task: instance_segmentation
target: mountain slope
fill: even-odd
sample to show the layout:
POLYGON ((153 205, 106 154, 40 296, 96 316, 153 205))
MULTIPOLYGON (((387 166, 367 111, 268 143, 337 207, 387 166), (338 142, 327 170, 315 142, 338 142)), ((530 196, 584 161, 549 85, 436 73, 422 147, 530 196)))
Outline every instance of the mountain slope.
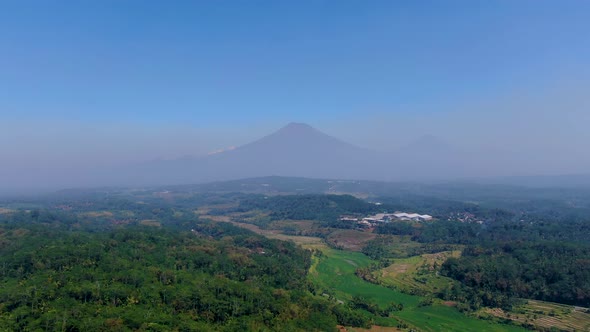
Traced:
POLYGON ((277 131, 258 140, 233 149, 201 157, 152 162, 143 164, 126 173, 126 182, 136 184, 174 184, 213 181, 272 175, 320 178, 343 178, 347 179, 375 177, 382 164, 378 153, 352 145, 325 134, 308 125, 299 123, 291 123, 277 131))
POLYGON ((300 123, 291 123, 274 133, 255 141, 230 152, 239 152, 255 154, 263 154, 271 152, 277 153, 302 154, 312 156, 319 156, 325 153, 329 153, 333 156, 337 154, 362 154, 370 152, 325 134, 306 124, 300 123))
POLYGON ((258 140, 228 152, 210 156, 205 162, 215 164, 225 170, 237 172, 236 176, 240 177, 244 172, 252 176, 273 175, 320 177, 349 177, 353 174, 361 177, 362 172, 353 172, 362 165, 362 160, 376 154, 372 152, 341 141, 304 124, 291 123, 274 133, 258 140), (234 168, 237 163, 239 168, 234 168))

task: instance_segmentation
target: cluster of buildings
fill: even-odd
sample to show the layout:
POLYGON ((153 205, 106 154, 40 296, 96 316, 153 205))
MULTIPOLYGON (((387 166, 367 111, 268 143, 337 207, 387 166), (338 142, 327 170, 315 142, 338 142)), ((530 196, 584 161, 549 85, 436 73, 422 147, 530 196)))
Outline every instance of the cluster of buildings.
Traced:
POLYGON ((477 217, 476 216, 475 214, 467 212, 454 212, 449 215, 448 219, 449 221, 453 220, 465 223, 466 222, 474 223, 483 224, 484 221, 477 217))
POLYGON ((400 212, 399 211, 394 213, 380 213, 366 217, 362 218, 357 218, 353 216, 341 216, 340 221, 347 221, 356 222, 361 225, 366 226, 371 226, 380 223, 385 223, 395 221, 430 221, 434 218, 431 215, 423 214, 400 212))

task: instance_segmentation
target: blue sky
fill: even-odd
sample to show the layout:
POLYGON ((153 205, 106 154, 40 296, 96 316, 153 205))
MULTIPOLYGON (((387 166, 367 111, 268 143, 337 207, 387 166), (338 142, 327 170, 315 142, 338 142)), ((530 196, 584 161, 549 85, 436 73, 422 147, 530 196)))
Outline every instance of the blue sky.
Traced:
POLYGON ((308 123, 332 135, 361 146, 389 151, 427 133, 473 149, 535 150, 560 162, 567 159, 562 168, 556 163, 551 172, 573 172, 590 168, 590 157, 587 152, 590 84, 590 1, 499 0, 433 1, 120 1, 21 1, 0 2, 0 149, 3 154, 0 178, 29 174, 20 170, 38 167, 58 170, 199 154, 256 139, 292 121, 308 123))
POLYGON ((0 109, 3 115, 15 119, 37 118, 110 123, 129 122, 194 124, 200 126, 226 125, 230 122, 257 123, 261 121, 279 123, 294 120, 313 123, 339 115, 354 118, 376 111, 398 112, 441 111, 434 108, 419 110, 399 107, 423 102, 449 104, 494 97, 522 87, 550 82, 564 73, 588 66, 590 51, 587 33, 590 29, 590 1, 511 1, 187 1, 165 2, 127 1, 26 1, 3 2, 0 12, 0 109))

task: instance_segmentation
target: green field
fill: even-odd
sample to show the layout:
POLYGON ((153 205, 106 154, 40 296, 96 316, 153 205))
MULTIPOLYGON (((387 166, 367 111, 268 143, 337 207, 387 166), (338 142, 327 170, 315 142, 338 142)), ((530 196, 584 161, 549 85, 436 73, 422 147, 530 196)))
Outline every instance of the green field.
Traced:
POLYGON ((376 319, 374 323, 384 326, 397 326, 398 320, 422 331, 527 331, 520 327, 482 320, 462 314, 452 307, 448 307, 438 303, 428 306, 420 307, 419 303, 423 298, 406 294, 381 286, 369 283, 361 279, 354 274, 357 267, 363 267, 368 265, 373 261, 362 253, 325 249, 323 258, 316 258, 310 272, 310 279, 321 289, 332 295, 337 299, 346 302, 354 296, 361 296, 383 307, 392 302, 404 304, 404 309, 394 313, 393 317, 376 319))

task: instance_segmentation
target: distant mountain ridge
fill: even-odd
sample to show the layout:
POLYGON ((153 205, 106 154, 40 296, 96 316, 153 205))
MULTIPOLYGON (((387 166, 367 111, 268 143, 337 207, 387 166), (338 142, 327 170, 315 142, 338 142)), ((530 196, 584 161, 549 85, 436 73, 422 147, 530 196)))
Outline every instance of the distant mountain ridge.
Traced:
MULTIPOLYGON (((454 181, 434 183, 406 182, 394 182, 359 180, 325 179, 318 179, 293 177, 268 176, 188 185, 164 186, 155 188, 151 190, 168 191, 180 193, 184 192, 251 193, 270 195, 283 194, 349 194, 364 198, 375 199, 382 197, 392 197, 400 199, 411 197, 435 197, 442 199, 473 202, 491 200, 499 202, 511 203, 515 201, 556 199, 571 204, 575 202, 589 207, 590 184, 579 186, 571 186, 567 183, 562 186, 545 186, 546 182, 539 183, 529 182, 531 179, 525 177, 526 185, 520 182, 517 176, 512 183, 503 183, 504 178, 487 179, 488 184, 476 179, 468 181, 454 181)), ((590 178, 590 175, 567 176, 577 178, 590 178)), ((561 179, 561 176, 547 178, 561 179)))
MULTIPOLYGON (((112 169, 98 177, 101 185, 165 185, 202 183, 272 176, 326 179, 389 181, 405 182, 412 181, 443 181, 480 178, 484 183, 487 177, 498 183, 509 183, 516 180, 499 181, 501 172, 506 163, 498 162, 484 151, 475 151, 471 153, 463 151, 432 135, 426 135, 395 151, 379 152, 356 146, 326 134, 304 123, 291 123, 270 134, 252 142, 230 149, 223 150, 204 156, 152 161, 119 169, 112 169)), ((518 181, 526 181, 523 177, 518 181)))

